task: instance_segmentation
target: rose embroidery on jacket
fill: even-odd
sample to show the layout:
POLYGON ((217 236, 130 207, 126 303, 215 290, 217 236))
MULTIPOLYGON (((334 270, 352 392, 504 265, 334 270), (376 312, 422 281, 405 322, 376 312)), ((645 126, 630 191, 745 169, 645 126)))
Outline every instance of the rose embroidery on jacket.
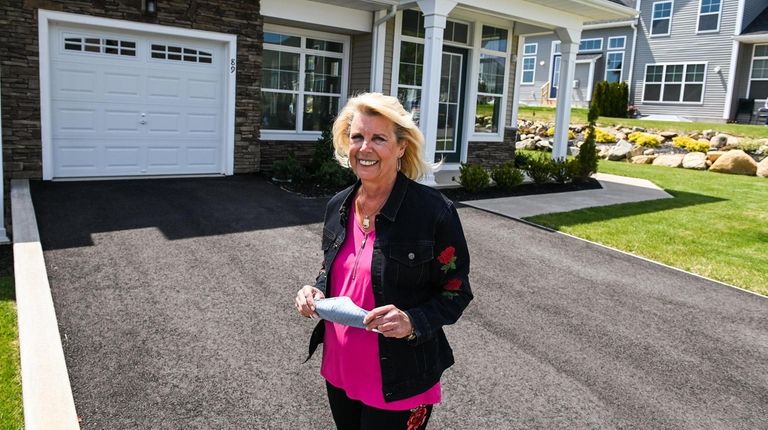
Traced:
POLYGON ((427 415, 427 408, 423 405, 411 410, 411 414, 407 422, 407 430, 418 430, 424 423, 426 419, 427 415))
POLYGON ((455 249, 453 246, 449 246, 443 250, 438 257, 438 261, 442 264, 441 270, 445 273, 452 269, 456 269, 456 263, 455 265, 457 259, 455 255, 455 249))
POLYGON ((458 292, 463 282, 459 279, 451 279, 446 282, 443 286, 443 290, 445 290, 441 293, 445 296, 452 297, 458 294, 458 292))

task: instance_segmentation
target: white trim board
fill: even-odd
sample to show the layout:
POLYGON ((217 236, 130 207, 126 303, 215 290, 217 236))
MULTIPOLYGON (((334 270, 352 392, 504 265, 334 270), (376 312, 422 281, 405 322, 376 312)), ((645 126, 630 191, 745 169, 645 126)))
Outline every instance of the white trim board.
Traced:
POLYGON ((40 97, 43 180, 53 180, 52 116, 50 99, 51 95, 51 82, 49 34, 51 26, 55 24, 74 24, 99 27, 171 36, 191 38, 223 43, 228 56, 229 72, 225 78, 226 93, 224 103, 226 107, 224 138, 223 159, 220 174, 232 175, 234 170, 235 110, 237 58, 237 39, 235 35, 152 24, 143 23, 52 11, 42 9, 38 11, 38 34, 40 77, 40 97))

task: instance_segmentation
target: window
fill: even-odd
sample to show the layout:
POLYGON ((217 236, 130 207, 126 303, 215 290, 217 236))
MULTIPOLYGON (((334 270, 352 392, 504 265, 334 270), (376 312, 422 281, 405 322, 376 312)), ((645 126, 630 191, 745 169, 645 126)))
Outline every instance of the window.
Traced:
MULTIPOLYGON (((402 13, 400 51, 397 80, 397 96, 404 108, 412 114, 414 120, 418 123, 423 71, 424 43, 425 32, 423 14, 417 10, 404 10, 402 13)), ((448 20, 444 34, 444 40, 460 44, 467 44, 469 40, 469 24, 448 20)))
POLYGON ((72 37, 68 36, 64 38, 64 49, 70 51, 77 51, 98 54, 106 54, 136 57, 136 41, 131 41, 93 37, 72 37))
POLYGON ((535 77, 535 71, 536 57, 523 57, 522 70, 521 84, 533 84, 535 77))
POLYGON ((698 20, 698 32, 719 32, 719 26, 721 7, 721 0, 701 0, 700 4, 698 20))
POLYGON ((752 61, 748 95, 749 98, 762 99, 768 99, 768 44, 766 45, 755 45, 753 49, 753 57, 752 61))
POLYGON ((618 49, 625 49, 626 43, 626 36, 620 36, 618 37, 610 37, 608 40, 608 48, 609 50, 618 49))
POLYGON ((183 47, 162 45, 153 43, 151 46, 151 57, 155 59, 190 62, 212 63, 212 55, 210 52, 198 51, 199 50, 183 47))
POLYGON ((342 88, 346 40, 333 35, 319 34, 314 33, 310 35, 298 30, 272 31, 265 29, 262 65, 262 130, 276 130, 292 132, 317 132, 328 126, 338 112, 343 92, 342 88))
POLYGON ((592 39, 585 39, 580 42, 579 50, 580 52, 591 51, 602 51, 603 38, 594 38, 592 39))
POLYGON ((537 43, 528 43, 524 44, 524 55, 536 55, 537 53, 537 43))
POLYGON ((699 103, 703 102, 704 79, 706 64, 680 64, 646 65, 643 101, 648 102, 677 103, 699 103))
POLYGON ((665 1, 653 3, 650 35, 653 36, 669 35, 671 28, 672 6, 672 1, 665 1))
POLYGON ((501 121, 503 98, 505 92, 504 81, 506 70, 506 65, 508 36, 508 30, 484 25, 482 29, 482 35, 476 105, 476 116, 475 133, 498 133, 501 121), (487 117, 491 118, 490 122, 478 120, 487 117))
POLYGON ((623 61, 624 57, 624 52, 623 51, 619 52, 608 52, 607 56, 606 65, 606 71, 605 80, 609 82, 621 82, 622 78, 623 61))

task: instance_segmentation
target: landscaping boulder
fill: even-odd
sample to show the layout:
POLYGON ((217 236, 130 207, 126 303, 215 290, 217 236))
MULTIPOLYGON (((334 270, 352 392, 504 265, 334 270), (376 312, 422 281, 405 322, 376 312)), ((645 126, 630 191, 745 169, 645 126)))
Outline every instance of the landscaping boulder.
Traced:
POLYGON ((664 131, 658 134, 666 140, 670 140, 679 135, 675 132, 669 131, 664 131))
POLYGON ((721 156, 727 151, 708 151, 707 154, 707 160, 713 163, 721 156))
POLYGON ((645 147, 638 145, 634 145, 631 151, 630 156, 632 157, 640 155, 644 155, 645 147))
POLYGON ((621 160, 627 158, 631 152, 633 147, 633 144, 624 140, 621 140, 613 146, 610 150, 607 156, 608 160, 615 161, 621 160))
POLYGON ((706 163, 707 159, 707 155, 702 152, 691 152, 684 155, 682 166, 683 168, 701 170, 707 170, 707 165, 706 163))
POLYGON ((758 164, 757 170, 756 172, 757 176, 764 177, 768 178, 768 157, 766 157, 759 163, 758 164))
POLYGON ((606 158, 611 150, 611 147, 607 145, 601 145, 597 146, 598 156, 601 158, 606 158))
POLYGON ((716 149, 720 148, 724 146, 728 143, 728 136, 724 134, 718 134, 710 138, 710 147, 714 149, 716 149))
POLYGON ((715 132, 713 130, 710 129, 702 131, 702 138, 709 140, 713 137, 715 136, 715 132))
POLYGON ((656 152, 656 150, 652 148, 649 148, 644 150, 642 155, 646 155, 646 156, 650 155, 654 155, 656 152))
POLYGON ((684 158, 684 154, 661 154, 657 158, 653 160, 653 165, 671 167, 680 167, 684 158))
POLYGON ((528 150, 532 150, 536 149, 537 146, 535 141, 534 140, 529 138, 516 143, 515 148, 517 149, 528 150))
POLYGON ((645 128, 638 126, 633 126, 632 129, 632 131, 646 132, 647 130, 645 128))
POLYGON ((627 138, 627 134, 619 131, 619 132, 616 133, 615 136, 617 140, 626 140, 627 138))
POLYGON ((537 142, 537 147, 541 149, 550 150, 554 149, 553 148, 552 145, 550 141, 545 139, 543 139, 537 142))
POLYGON ((631 163, 636 164, 650 164, 655 160, 653 159, 658 158, 654 155, 639 155, 631 158, 631 163))
POLYGON ((574 156, 574 157, 578 155, 580 151, 580 148, 575 146, 572 146, 568 148, 568 153, 570 156, 574 156))
POLYGON ((742 150, 731 150, 721 155, 711 166, 710 171, 733 174, 751 175, 753 176, 756 174, 758 163, 742 150))

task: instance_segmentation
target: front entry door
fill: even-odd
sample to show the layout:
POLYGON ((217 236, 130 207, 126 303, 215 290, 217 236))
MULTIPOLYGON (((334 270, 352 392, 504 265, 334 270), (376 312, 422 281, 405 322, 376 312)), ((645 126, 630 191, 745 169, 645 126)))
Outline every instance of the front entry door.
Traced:
POLYGON ((438 124, 435 157, 435 161, 442 161, 454 163, 460 162, 462 143, 463 108, 464 100, 467 50, 448 46, 444 46, 442 57, 440 92, 438 111, 438 124))

